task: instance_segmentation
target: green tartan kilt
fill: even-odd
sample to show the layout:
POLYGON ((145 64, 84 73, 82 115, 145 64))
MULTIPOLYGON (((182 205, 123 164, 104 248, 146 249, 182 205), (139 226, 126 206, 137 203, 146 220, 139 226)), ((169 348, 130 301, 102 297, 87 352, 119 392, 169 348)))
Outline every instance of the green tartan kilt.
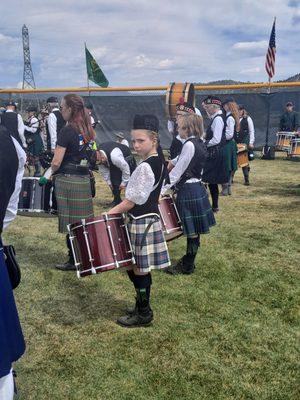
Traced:
POLYGON ((238 169, 237 160, 237 147, 236 143, 234 139, 230 139, 232 140, 227 141, 224 149, 225 153, 225 164, 228 175, 232 172, 237 170, 238 169))
POLYGON ((29 133, 31 134, 26 134, 26 139, 28 140, 29 138, 28 151, 33 157, 37 157, 38 156, 44 151, 44 147, 42 139, 39 133, 29 133))
POLYGON ((59 222, 59 233, 68 233, 67 225, 74 223, 83 219, 89 218, 94 216, 90 181, 90 177, 88 176, 64 175, 63 174, 55 176, 55 188, 59 222))

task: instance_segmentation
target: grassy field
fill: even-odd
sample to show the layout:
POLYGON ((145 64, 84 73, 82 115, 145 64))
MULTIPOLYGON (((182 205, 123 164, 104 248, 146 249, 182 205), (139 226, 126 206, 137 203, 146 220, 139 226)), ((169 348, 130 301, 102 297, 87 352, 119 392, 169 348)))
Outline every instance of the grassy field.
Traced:
MULTIPOLYGON (((148 328, 124 329, 115 324, 115 320, 134 299, 133 289, 125 274, 117 271, 78 280, 74 272, 62 272, 54 269, 54 265, 66 259, 64 236, 57 234, 57 222, 55 218, 43 219, 18 216, 4 235, 4 240, 15 244, 23 273, 21 285, 15 292, 27 346, 26 354, 16 365, 21 400, 39 400, 142 399, 172 400, 183 399, 250 399, 295 400, 300 398, 299 380, 299 297, 300 231, 300 163, 287 161, 278 155, 275 161, 254 160, 251 166, 251 187, 242 186, 242 171, 237 172, 231 197, 222 198, 216 224, 209 235, 201 237, 201 250, 197 257, 196 270, 193 275, 173 277, 158 271, 153 273, 152 306, 154 313, 154 324, 148 328)), ((98 177, 95 204, 96 214, 104 210, 111 194, 98 177)), ((174 261, 185 252, 185 239, 181 238, 170 244, 170 254, 174 261)))

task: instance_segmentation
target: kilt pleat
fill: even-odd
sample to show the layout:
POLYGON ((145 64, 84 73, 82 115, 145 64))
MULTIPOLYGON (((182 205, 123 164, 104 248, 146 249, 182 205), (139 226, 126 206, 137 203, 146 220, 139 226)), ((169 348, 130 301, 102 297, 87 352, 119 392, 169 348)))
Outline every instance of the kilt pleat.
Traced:
POLYGON ((59 223, 59 232, 64 233, 68 233, 67 225, 78 221, 87 218, 94 216, 93 209, 90 180, 89 176, 61 175, 57 175, 55 178, 55 186, 59 223))
POLYGON ((176 200, 176 204, 179 215, 181 219, 184 235, 190 236, 200 234, 209 233, 209 228, 215 225, 216 223, 206 190, 203 184, 199 182, 195 183, 186 183, 178 192, 176 200))
POLYGON ((216 145, 214 146, 208 147, 208 156, 205 162, 204 168, 203 170, 202 181, 206 183, 215 184, 220 184, 227 183, 229 179, 229 175, 226 168, 226 155, 225 146, 216 145))
POLYGON ((133 219, 129 222, 128 227, 130 237, 136 262, 137 269, 141 272, 149 272, 154 269, 160 269, 168 267, 170 264, 170 260, 167 246, 161 227, 160 219, 157 215, 152 217, 148 217, 137 219, 133 219), (144 244, 141 248, 145 231, 148 225, 153 222, 146 236, 144 244))

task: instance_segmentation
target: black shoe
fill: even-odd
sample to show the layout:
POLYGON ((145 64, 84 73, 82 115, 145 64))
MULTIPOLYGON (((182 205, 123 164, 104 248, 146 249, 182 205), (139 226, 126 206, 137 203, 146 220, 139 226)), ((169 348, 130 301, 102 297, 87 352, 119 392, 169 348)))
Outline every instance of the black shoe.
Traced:
POLYGON ((214 208, 213 206, 212 211, 215 213, 219 212, 219 208, 217 207, 214 208))
POLYGON ((170 266, 165 269, 164 272, 169 274, 174 275, 182 274, 183 268, 183 258, 177 262, 177 263, 170 266))
POLYGON ((245 181, 244 184, 245 186, 249 186, 250 185, 249 181, 245 181))
POLYGON ((195 269, 195 265, 187 265, 184 261, 184 257, 181 259, 180 259, 178 263, 171 266, 165 269, 165 272, 172 275, 177 275, 182 274, 189 275, 193 273, 195 269))
POLYGON ((57 269, 64 271, 71 271, 76 270, 76 269, 75 265, 68 262, 67 262, 63 264, 58 264, 54 267, 57 269))
POLYGON ((139 312, 139 310, 136 314, 130 315, 126 315, 119 318, 118 317, 117 323, 121 326, 131 328, 129 327, 149 326, 151 323, 153 319, 153 313, 151 309, 148 309, 148 311, 144 313, 145 312, 139 312))

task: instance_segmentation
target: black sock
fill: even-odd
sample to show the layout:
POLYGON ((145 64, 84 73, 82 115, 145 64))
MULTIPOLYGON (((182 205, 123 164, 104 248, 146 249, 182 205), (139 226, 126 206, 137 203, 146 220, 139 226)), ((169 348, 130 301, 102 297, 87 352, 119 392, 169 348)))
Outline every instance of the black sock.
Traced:
POLYGON ((149 312, 150 308, 150 293, 152 280, 151 273, 146 274, 148 275, 135 275, 134 280, 134 285, 136 290, 137 296, 137 305, 140 312, 149 312))
POLYGON ((68 261, 69 263, 74 265, 75 261, 74 260, 71 244, 69 236, 69 234, 67 234, 66 237, 66 242, 68 249, 68 255, 69 259, 68 261))
POLYGON ((218 184, 209 184, 209 189, 211 194, 212 202, 212 208, 216 209, 217 207, 218 209, 218 203, 219 191, 218 184))
POLYGON ((134 279, 135 275, 133 271, 134 270, 127 270, 127 274, 132 283, 134 283, 134 279))
POLYGON ((191 267, 194 266, 194 262, 200 245, 200 235, 196 236, 198 237, 188 237, 187 240, 187 245, 186 254, 184 258, 185 262, 186 265, 191 267))

